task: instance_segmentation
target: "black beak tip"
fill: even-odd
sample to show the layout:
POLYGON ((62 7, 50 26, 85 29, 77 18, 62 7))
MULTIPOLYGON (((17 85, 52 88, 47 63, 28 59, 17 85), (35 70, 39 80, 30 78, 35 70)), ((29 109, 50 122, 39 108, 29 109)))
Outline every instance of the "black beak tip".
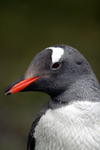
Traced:
POLYGON ((5 91, 5 93, 4 91, 5 95, 10 95, 11 94, 9 86, 5 91))
POLYGON ((6 94, 4 95, 8 95, 12 94, 10 90, 15 84, 23 80, 24 76, 21 77, 21 78, 14 82, 9 86, 7 87, 4 93, 6 94))
POLYGON ((6 94, 4 95, 10 95, 12 93, 9 91, 4 93, 6 94))

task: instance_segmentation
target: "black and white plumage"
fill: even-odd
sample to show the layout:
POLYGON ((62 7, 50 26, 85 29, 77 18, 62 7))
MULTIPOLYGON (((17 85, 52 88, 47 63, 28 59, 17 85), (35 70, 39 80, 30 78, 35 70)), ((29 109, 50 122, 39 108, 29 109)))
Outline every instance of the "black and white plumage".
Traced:
POLYGON ((49 47, 45 49, 36 55, 32 61, 29 67, 23 76, 18 80, 9 86, 6 90, 6 95, 18 92, 19 91, 39 91, 44 92, 50 95, 51 99, 46 105, 38 114, 34 122, 33 123, 29 134, 27 150, 100 150, 100 87, 98 82, 89 64, 85 58, 75 49, 69 46, 65 45, 54 45, 56 46, 49 47))

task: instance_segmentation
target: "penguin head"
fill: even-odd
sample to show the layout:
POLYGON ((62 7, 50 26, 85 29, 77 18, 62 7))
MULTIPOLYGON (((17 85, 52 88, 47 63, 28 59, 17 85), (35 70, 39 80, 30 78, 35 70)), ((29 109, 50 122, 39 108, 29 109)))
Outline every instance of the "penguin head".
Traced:
POLYGON ((6 89, 5 94, 7 95, 15 93, 21 91, 21 92, 26 91, 39 91, 44 92, 48 94, 52 97, 56 97, 55 96, 60 94, 70 88, 70 86, 76 82, 77 82, 77 80, 81 79, 90 75, 92 71, 91 72, 91 68, 86 60, 80 52, 79 52, 75 49, 69 46, 65 45, 54 45, 56 46, 49 47, 45 49, 36 55, 33 59, 27 70, 23 76, 20 79, 13 83, 6 89))

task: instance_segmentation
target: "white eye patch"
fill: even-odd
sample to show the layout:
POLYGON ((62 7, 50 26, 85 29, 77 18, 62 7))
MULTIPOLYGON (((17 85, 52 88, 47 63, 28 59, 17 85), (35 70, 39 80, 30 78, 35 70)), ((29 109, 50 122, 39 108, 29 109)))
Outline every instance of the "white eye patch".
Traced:
POLYGON ((49 49, 52 49, 52 57, 51 55, 52 59, 52 64, 56 63, 54 62, 59 62, 59 61, 64 53, 64 50, 62 48, 56 47, 49 47, 49 49))

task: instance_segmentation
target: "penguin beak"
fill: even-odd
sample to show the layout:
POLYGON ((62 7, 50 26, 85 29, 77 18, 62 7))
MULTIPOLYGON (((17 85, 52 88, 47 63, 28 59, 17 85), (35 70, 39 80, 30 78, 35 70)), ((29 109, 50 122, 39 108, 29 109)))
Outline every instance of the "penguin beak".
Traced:
POLYGON ((22 77, 18 80, 10 85, 5 91, 5 95, 8 95, 13 94, 17 92, 21 91, 29 85, 39 78, 39 77, 30 78, 26 79, 24 79, 24 76, 22 77))

